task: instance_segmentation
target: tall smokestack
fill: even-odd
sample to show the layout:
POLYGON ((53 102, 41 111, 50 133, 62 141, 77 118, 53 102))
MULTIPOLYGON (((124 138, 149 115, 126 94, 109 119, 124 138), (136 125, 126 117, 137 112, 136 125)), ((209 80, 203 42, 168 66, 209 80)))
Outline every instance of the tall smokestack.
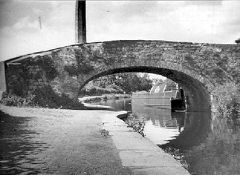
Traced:
POLYGON ((84 0, 76 0, 75 18, 75 37, 76 43, 86 43, 86 1, 84 0))
POLYGON ((38 19, 39 19, 39 25, 40 29, 42 29, 42 25, 41 18, 40 15, 38 19))

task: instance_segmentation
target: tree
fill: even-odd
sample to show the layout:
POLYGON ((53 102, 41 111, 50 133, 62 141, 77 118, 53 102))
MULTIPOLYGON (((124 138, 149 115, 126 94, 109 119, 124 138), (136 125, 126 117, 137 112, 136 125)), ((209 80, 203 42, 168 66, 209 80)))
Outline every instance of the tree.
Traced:
POLYGON ((236 40, 235 39, 235 43, 239 44, 240 42, 240 38, 236 40))
POLYGON ((130 93, 138 91, 148 91, 151 89, 152 85, 152 80, 149 79, 148 74, 144 74, 143 76, 140 76, 136 73, 118 73, 120 74, 115 74, 102 77, 99 78, 94 80, 92 84, 96 87, 106 88, 111 86, 114 85, 114 87, 118 88, 127 93, 130 93))
POLYGON ((121 88, 127 93, 130 93, 138 91, 148 91, 150 90, 152 86, 152 82, 149 78, 147 74, 146 74, 142 77, 135 73, 123 73, 119 75, 118 76, 118 80, 117 78, 116 85, 117 85, 121 88))

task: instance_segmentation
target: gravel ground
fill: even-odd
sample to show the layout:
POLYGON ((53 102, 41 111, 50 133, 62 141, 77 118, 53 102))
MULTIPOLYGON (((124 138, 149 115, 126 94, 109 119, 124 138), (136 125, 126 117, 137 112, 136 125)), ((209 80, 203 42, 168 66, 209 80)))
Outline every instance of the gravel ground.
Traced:
MULTIPOLYGON (((1 161, 0 174, 16 174, 20 173, 47 174, 63 174, 106 175, 125 175, 132 174, 130 169, 122 166, 118 152, 110 136, 105 136, 101 134, 102 125, 99 111, 85 111, 54 109, 32 108, 23 108, 0 106, 0 122, 0 148, 1 146, 0 155, 1 161), (3 114, 8 113, 9 115, 3 114)), ((101 115, 112 113, 115 113, 111 111, 101 111, 101 115)))

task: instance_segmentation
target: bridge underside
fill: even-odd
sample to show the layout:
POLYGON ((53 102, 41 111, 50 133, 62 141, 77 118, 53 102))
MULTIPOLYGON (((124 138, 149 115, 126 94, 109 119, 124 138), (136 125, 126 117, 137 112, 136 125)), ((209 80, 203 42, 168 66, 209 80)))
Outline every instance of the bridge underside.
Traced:
POLYGON ((108 75, 120 73, 130 73, 134 72, 151 73, 161 75, 166 77, 174 81, 179 84, 184 89, 185 93, 188 97, 189 101, 188 111, 202 111, 209 112, 211 108, 210 99, 210 94, 202 83, 195 79, 179 71, 162 68, 161 68, 141 66, 139 67, 131 67, 121 68, 111 69, 100 73, 93 76, 88 79, 80 86, 79 90, 79 94, 81 93, 81 89, 89 82, 97 78, 108 75))

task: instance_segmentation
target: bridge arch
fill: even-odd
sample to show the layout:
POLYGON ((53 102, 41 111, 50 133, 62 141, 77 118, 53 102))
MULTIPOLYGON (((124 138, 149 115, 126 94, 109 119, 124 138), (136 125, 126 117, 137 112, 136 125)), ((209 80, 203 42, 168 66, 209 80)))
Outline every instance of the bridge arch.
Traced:
POLYGON ((210 98, 210 94, 204 84, 190 76, 182 72, 165 68, 154 67, 144 66, 132 66, 128 67, 124 67, 106 70, 92 76, 85 80, 82 84, 79 89, 79 95, 80 93, 82 88, 89 82, 97 78, 108 75, 120 73, 130 73, 134 72, 151 73, 161 75, 166 77, 181 85, 185 92, 189 98, 189 106, 188 110, 191 111, 196 111, 194 112, 200 111, 209 112, 211 108, 210 98))

